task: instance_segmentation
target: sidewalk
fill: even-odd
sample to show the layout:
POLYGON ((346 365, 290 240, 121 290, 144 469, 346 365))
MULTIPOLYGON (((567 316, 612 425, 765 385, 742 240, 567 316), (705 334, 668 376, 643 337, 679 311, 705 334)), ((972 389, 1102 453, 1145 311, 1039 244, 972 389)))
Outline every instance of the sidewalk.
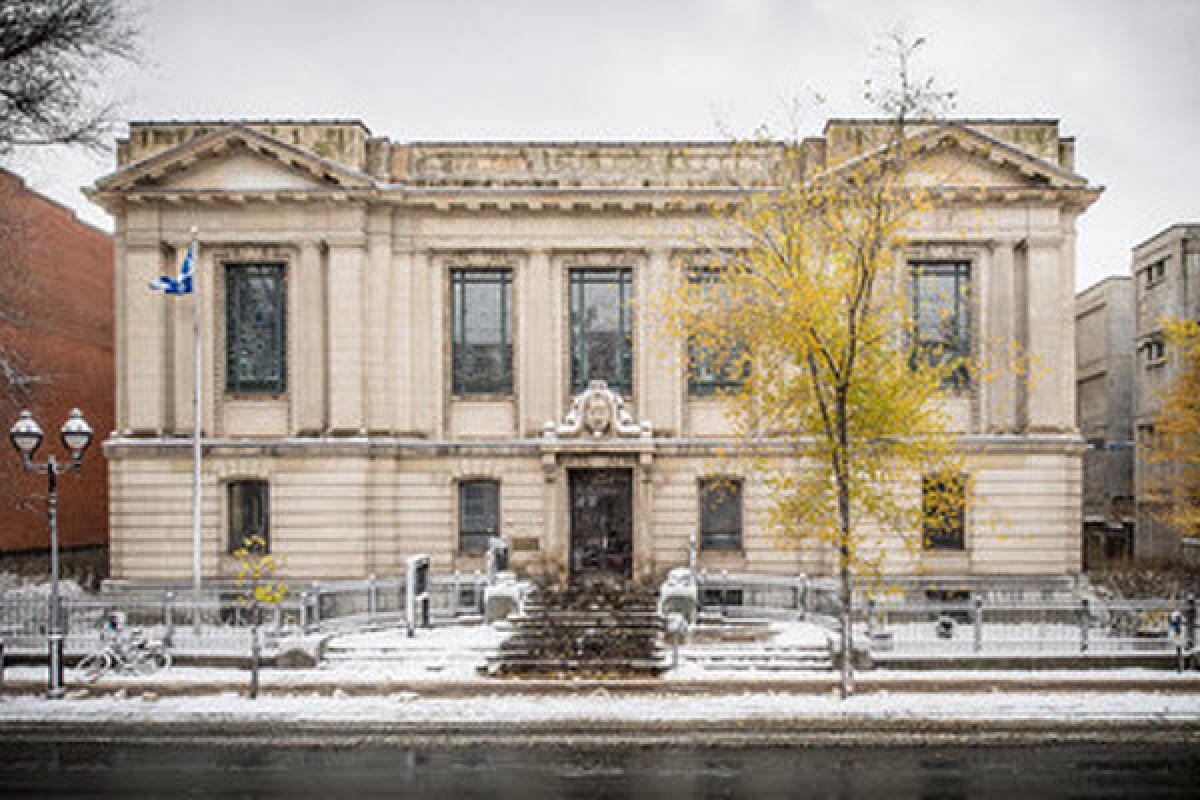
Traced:
MULTIPOLYGON (((628 695, 662 694, 695 695, 746 692, 817 695, 833 692, 841 685, 838 674, 829 670, 773 672, 738 670, 720 671, 686 666, 655 679, 535 679, 493 678, 479 676, 470 665, 454 664, 432 670, 399 665, 341 664, 327 668, 295 669, 264 668, 260 673, 260 689, 263 696, 303 693, 311 695, 386 696, 401 692, 413 692, 428 697, 570 696, 597 690, 628 695)), ((1108 670, 869 670, 855 672, 855 687, 859 693, 900 692, 955 692, 972 693, 1002 691, 1016 693, 1063 692, 1154 692, 1200 696, 1200 673, 1133 668, 1108 670)), ((247 669, 176 667, 152 676, 106 675, 94 684, 79 683, 67 669, 66 686, 81 696, 100 696, 122 691, 131 696, 149 692, 161 697, 183 697, 246 692, 251 677, 247 669)), ((36 695, 46 691, 46 668, 38 666, 9 667, 5 673, 4 696, 36 695)))
POLYGON ((133 695, 123 691, 74 699, 48 700, 38 696, 10 696, 0 701, 0 726, 13 741, 85 741, 160 742, 166 739, 227 744, 234 741, 292 744, 395 742, 459 744, 489 740, 515 744, 569 744, 626 741, 648 744, 912 744, 945 743, 996 744, 1074 742, 1200 742, 1200 691, 1059 691, 923 692, 874 690, 842 700, 834 694, 731 690, 684 694, 663 690, 633 694, 592 687, 569 694, 499 694, 468 696, 438 696, 409 691, 353 696, 337 690, 327 696, 303 692, 269 695, 253 701, 237 693, 179 696, 133 695))

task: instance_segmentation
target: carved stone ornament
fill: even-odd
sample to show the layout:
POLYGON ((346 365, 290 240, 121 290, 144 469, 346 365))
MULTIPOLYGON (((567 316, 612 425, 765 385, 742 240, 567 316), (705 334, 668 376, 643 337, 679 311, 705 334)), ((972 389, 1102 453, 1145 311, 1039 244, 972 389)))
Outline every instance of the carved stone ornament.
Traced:
POLYGON ((624 401, 619 394, 609 389, 607 383, 602 380, 590 381, 586 390, 575 397, 561 424, 557 424, 553 421, 547 421, 543 429, 543 439, 592 437, 597 439, 606 436, 620 438, 653 438, 652 424, 646 420, 638 424, 624 406, 624 401))

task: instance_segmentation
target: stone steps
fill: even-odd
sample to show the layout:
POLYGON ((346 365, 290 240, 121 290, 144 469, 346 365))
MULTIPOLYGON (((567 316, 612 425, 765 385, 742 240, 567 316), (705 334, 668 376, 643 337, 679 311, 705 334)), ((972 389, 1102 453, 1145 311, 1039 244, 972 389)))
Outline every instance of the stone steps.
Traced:
POLYGON ((628 595, 612 590, 589 588, 559 593, 539 592, 527 602, 524 615, 507 618, 513 632, 487 660, 486 673, 494 675, 534 676, 603 674, 656 675, 670 665, 663 647, 665 623, 657 613, 652 598, 642 595, 628 595))

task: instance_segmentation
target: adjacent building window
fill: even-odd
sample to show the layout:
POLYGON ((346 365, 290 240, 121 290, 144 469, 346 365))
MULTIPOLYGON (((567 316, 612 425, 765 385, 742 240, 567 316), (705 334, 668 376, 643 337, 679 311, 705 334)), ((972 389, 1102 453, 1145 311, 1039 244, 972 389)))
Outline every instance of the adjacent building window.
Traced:
POLYGON ((1162 259, 1148 266, 1145 270, 1145 287, 1150 288, 1165 279, 1165 271, 1167 259, 1162 259))
POLYGON ((286 390, 286 291, 284 267, 278 264, 240 264, 226 266, 226 391, 236 394, 279 394, 286 390))
POLYGON ((512 270, 454 269, 451 273, 452 355, 453 393, 458 396, 479 395, 509 395, 512 391, 512 339, 510 302, 512 270))
POLYGON ((925 475, 922 483, 923 547, 930 550, 963 550, 965 545, 966 491, 966 476, 959 474, 944 474, 925 475))
POLYGON ((970 331, 969 282, 970 271, 968 262, 931 262, 911 264, 913 286, 915 342, 912 357, 915 364, 945 365, 948 369, 947 383, 957 388, 965 387, 969 381, 970 331))
POLYGON ((253 536, 260 536, 265 544, 262 548, 253 548, 265 552, 269 552, 270 544, 269 484, 262 480, 245 480, 227 483, 228 509, 228 534, 227 551, 231 553, 249 544, 247 540, 253 536))
POLYGON ((571 375, 571 392, 581 393, 591 380, 605 380, 611 389, 627 397, 631 394, 633 386, 632 307, 632 269, 574 269, 570 273, 571 375))
POLYGON ((1165 360, 1165 344, 1163 340, 1157 339, 1152 339, 1145 342, 1143 346, 1145 355, 1146 366, 1151 367, 1161 365, 1165 360))
POLYGON ((461 553, 481 553, 486 551, 488 538, 499 535, 499 483, 494 480, 463 481, 459 485, 459 549, 461 553))
MULTIPOLYGON (((735 342, 727 349, 723 348, 715 353, 694 338, 688 338, 688 391, 691 396, 710 396, 738 389, 744 385, 747 367, 744 344, 735 342)), ((707 294, 715 291, 720 281, 722 270, 718 268, 697 268, 689 271, 688 278, 690 283, 707 294)))
POLYGON ((742 546, 742 481, 730 478, 706 478, 701 480, 699 493, 700 513, 700 544, 702 549, 739 550, 742 546))

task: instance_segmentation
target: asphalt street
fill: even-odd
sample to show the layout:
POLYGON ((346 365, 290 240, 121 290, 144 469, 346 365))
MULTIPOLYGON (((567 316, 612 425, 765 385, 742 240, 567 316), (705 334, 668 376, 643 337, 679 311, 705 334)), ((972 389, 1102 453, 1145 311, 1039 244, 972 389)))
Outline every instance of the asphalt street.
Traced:
POLYGON ((334 746, 281 747, 269 745, 105 744, 2 741, 0 745, 0 797, 188 797, 211 798, 342 797, 485 798, 826 798, 879 797, 898 798, 1195 797, 1200 779, 1200 749, 1188 744, 1131 745, 1069 744, 1036 747, 741 747, 616 746, 602 747, 479 745, 456 747, 334 746))

